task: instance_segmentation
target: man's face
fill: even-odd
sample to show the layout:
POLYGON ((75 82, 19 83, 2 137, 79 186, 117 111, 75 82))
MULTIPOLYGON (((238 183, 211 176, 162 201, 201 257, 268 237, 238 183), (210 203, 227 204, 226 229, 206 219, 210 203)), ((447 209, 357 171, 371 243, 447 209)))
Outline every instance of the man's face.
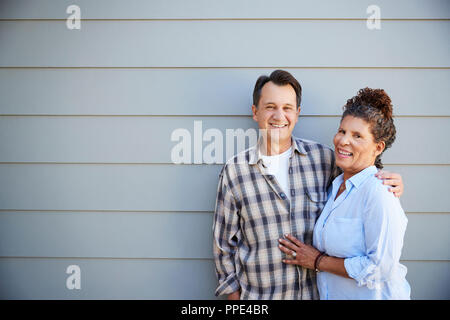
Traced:
POLYGON ((286 85, 280 86, 269 81, 262 87, 261 94, 258 106, 252 105, 253 119, 257 122, 260 129, 266 129, 268 138, 279 137, 279 145, 290 143, 292 132, 298 120, 300 109, 296 107, 296 95, 295 91, 291 85, 286 85))

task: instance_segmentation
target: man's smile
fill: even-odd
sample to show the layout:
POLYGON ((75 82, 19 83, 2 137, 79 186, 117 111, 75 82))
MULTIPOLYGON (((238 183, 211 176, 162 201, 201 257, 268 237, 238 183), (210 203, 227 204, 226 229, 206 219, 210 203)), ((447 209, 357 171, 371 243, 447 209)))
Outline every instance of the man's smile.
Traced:
POLYGON ((288 124, 281 124, 269 123, 270 127, 277 128, 275 129, 283 128, 288 126, 288 124))

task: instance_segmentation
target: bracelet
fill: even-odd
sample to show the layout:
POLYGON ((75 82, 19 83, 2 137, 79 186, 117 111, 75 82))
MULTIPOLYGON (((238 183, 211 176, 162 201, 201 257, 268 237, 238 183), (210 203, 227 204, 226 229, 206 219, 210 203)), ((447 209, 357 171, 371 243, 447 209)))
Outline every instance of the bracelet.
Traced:
POLYGON ((319 253, 315 260, 314 264, 314 268, 316 272, 320 272, 319 268, 318 267, 320 262, 322 258, 326 255, 325 252, 320 252, 322 253, 319 253))

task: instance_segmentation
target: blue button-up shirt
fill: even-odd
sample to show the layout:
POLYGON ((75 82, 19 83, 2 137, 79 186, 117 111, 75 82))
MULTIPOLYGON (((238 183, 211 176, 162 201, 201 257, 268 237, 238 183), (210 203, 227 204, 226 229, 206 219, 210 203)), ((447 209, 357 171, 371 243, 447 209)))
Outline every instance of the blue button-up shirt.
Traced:
POLYGON ((320 297, 322 299, 410 299, 410 287, 405 278, 406 272, 406 267, 399 263, 407 219, 398 199, 374 175, 378 170, 372 165, 345 181, 346 190, 335 200, 339 188, 343 181, 343 173, 335 179, 329 191, 328 200, 315 226, 313 237, 313 243, 316 248, 330 256, 345 258, 344 262, 347 273, 352 279, 343 277, 326 272, 318 272, 317 281, 320 297))

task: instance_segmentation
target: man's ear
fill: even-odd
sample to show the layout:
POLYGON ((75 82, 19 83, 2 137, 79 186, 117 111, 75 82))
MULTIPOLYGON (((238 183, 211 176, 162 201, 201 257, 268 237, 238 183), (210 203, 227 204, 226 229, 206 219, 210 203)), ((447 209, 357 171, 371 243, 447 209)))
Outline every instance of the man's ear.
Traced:
POLYGON ((258 120, 257 121, 257 116, 256 114, 258 109, 257 108, 255 105, 252 105, 253 120, 257 122, 258 120))
POLYGON ((300 115, 301 107, 300 105, 297 109, 298 117, 300 115))

